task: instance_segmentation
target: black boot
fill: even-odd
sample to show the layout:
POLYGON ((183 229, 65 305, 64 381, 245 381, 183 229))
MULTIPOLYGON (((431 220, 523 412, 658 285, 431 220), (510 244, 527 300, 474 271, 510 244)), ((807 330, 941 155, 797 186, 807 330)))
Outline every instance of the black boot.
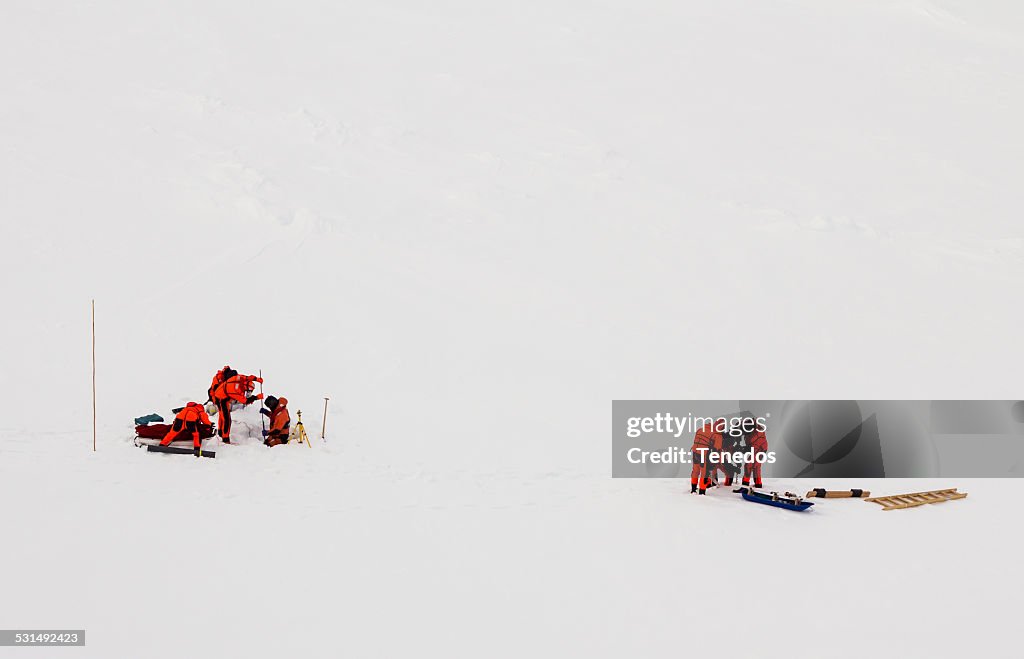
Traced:
POLYGON ((698 495, 704 495, 706 494, 706 490, 704 489, 700 489, 698 493, 700 494, 698 495))
POLYGON ((758 482, 753 486, 756 488, 763 488, 763 484, 759 482, 758 482))
POLYGON ((691 485, 691 494, 697 492, 697 484, 693 483, 691 485))

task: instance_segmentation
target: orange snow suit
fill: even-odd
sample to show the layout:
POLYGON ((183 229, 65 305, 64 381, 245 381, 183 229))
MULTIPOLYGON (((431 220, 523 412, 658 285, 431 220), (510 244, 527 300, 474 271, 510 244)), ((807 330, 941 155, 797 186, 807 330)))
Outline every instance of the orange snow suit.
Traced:
POLYGON ((715 467, 707 465, 707 450, 702 453, 701 449, 716 451, 716 444, 720 450, 722 443, 721 433, 714 431, 716 423, 708 423, 696 432, 691 450, 693 454, 693 466, 691 472, 691 486, 697 485, 704 491, 710 484, 715 467))
POLYGON ((214 398, 214 393, 219 385, 224 382, 225 378, 224 376, 225 372, 231 368, 227 365, 214 374, 209 390, 208 388, 208 397, 211 402, 214 398))
POLYGON ((282 397, 278 399, 278 404, 270 413, 269 418, 270 428, 267 435, 267 445, 272 446, 283 443, 287 443, 290 431, 290 415, 286 407, 288 402, 286 398, 282 397))
MULTIPOLYGON (((217 405, 220 421, 218 433, 223 441, 229 443, 231 426, 231 407, 233 400, 247 405, 248 400, 247 395, 254 387, 253 382, 262 380, 254 376, 235 375, 220 384, 213 392, 213 402, 217 405)), ((262 399, 264 394, 258 394, 253 399, 262 399)))
POLYGON ((201 446, 201 441, 198 427, 199 423, 212 425, 210 420, 203 406, 195 402, 189 402, 177 415, 168 434, 159 442, 163 446, 167 446, 185 432, 191 433, 194 447, 197 448, 201 446))

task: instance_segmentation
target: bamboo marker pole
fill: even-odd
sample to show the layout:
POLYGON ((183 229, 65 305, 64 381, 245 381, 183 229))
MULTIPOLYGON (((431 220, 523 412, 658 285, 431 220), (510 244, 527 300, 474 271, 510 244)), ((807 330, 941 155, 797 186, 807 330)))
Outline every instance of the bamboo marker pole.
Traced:
POLYGON ((322 431, 321 438, 324 442, 326 441, 325 436, 326 427, 327 409, 329 397, 324 397, 325 403, 324 410, 322 431))
POLYGON ((93 299, 91 303, 92 311, 92 394, 93 416, 93 450, 95 453, 97 446, 96 398, 96 364, 95 347, 96 343, 95 334, 95 300, 93 299))

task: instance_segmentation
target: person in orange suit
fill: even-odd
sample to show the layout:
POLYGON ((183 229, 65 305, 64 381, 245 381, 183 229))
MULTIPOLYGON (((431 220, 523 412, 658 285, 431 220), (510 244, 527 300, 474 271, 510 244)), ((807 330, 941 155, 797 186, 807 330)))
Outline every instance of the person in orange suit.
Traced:
MULTIPOLYGON (((748 463, 744 464, 742 483, 743 487, 749 487, 751 478, 753 475, 754 484, 754 488, 762 488, 762 463, 756 460, 752 463, 748 463)), ((754 429, 756 430, 746 435, 747 444, 754 453, 755 457, 767 452, 768 448, 767 438, 763 431, 754 429)))
POLYGON ((186 432, 191 434, 194 447, 194 454, 199 458, 201 450, 201 441, 199 429, 199 424, 212 425, 210 420, 203 406, 195 402, 189 402, 176 416, 170 431, 160 442, 160 446, 167 446, 186 432))
POLYGON ((208 390, 208 402, 213 402, 213 395, 218 386, 226 380, 225 373, 233 369, 228 365, 226 365, 214 375, 210 388, 208 390))
POLYGON ((213 401, 217 406, 220 420, 218 433, 223 443, 230 443, 231 419, 231 407, 233 402, 238 402, 246 405, 263 398, 263 394, 254 395, 250 394, 254 388, 254 382, 263 382, 262 378, 255 376, 240 375, 232 369, 227 369, 224 373, 225 379, 213 392, 213 401))
POLYGON ((715 428, 722 428, 724 424, 724 419, 717 419, 716 421, 707 423, 696 432, 692 448, 693 466, 691 472, 691 493, 705 494, 712 481, 712 477, 717 467, 710 465, 707 452, 719 450, 722 444, 722 435, 715 428), (715 449, 716 444, 719 449, 715 449))
POLYGON ((264 432, 265 438, 264 442, 268 447, 289 442, 290 426, 290 415, 287 408, 288 401, 285 397, 277 398, 269 395, 265 400, 266 409, 261 409, 260 413, 269 417, 270 430, 264 432))

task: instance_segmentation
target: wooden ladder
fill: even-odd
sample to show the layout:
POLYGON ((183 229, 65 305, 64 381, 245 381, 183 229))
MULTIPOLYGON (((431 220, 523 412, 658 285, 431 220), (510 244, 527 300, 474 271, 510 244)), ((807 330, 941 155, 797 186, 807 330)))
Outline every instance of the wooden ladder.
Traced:
POLYGON ((867 498, 863 501, 874 502, 882 506, 884 511, 908 508, 927 504, 940 503, 967 497, 968 493, 959 493, 955 487, 949 489, 867 498))

